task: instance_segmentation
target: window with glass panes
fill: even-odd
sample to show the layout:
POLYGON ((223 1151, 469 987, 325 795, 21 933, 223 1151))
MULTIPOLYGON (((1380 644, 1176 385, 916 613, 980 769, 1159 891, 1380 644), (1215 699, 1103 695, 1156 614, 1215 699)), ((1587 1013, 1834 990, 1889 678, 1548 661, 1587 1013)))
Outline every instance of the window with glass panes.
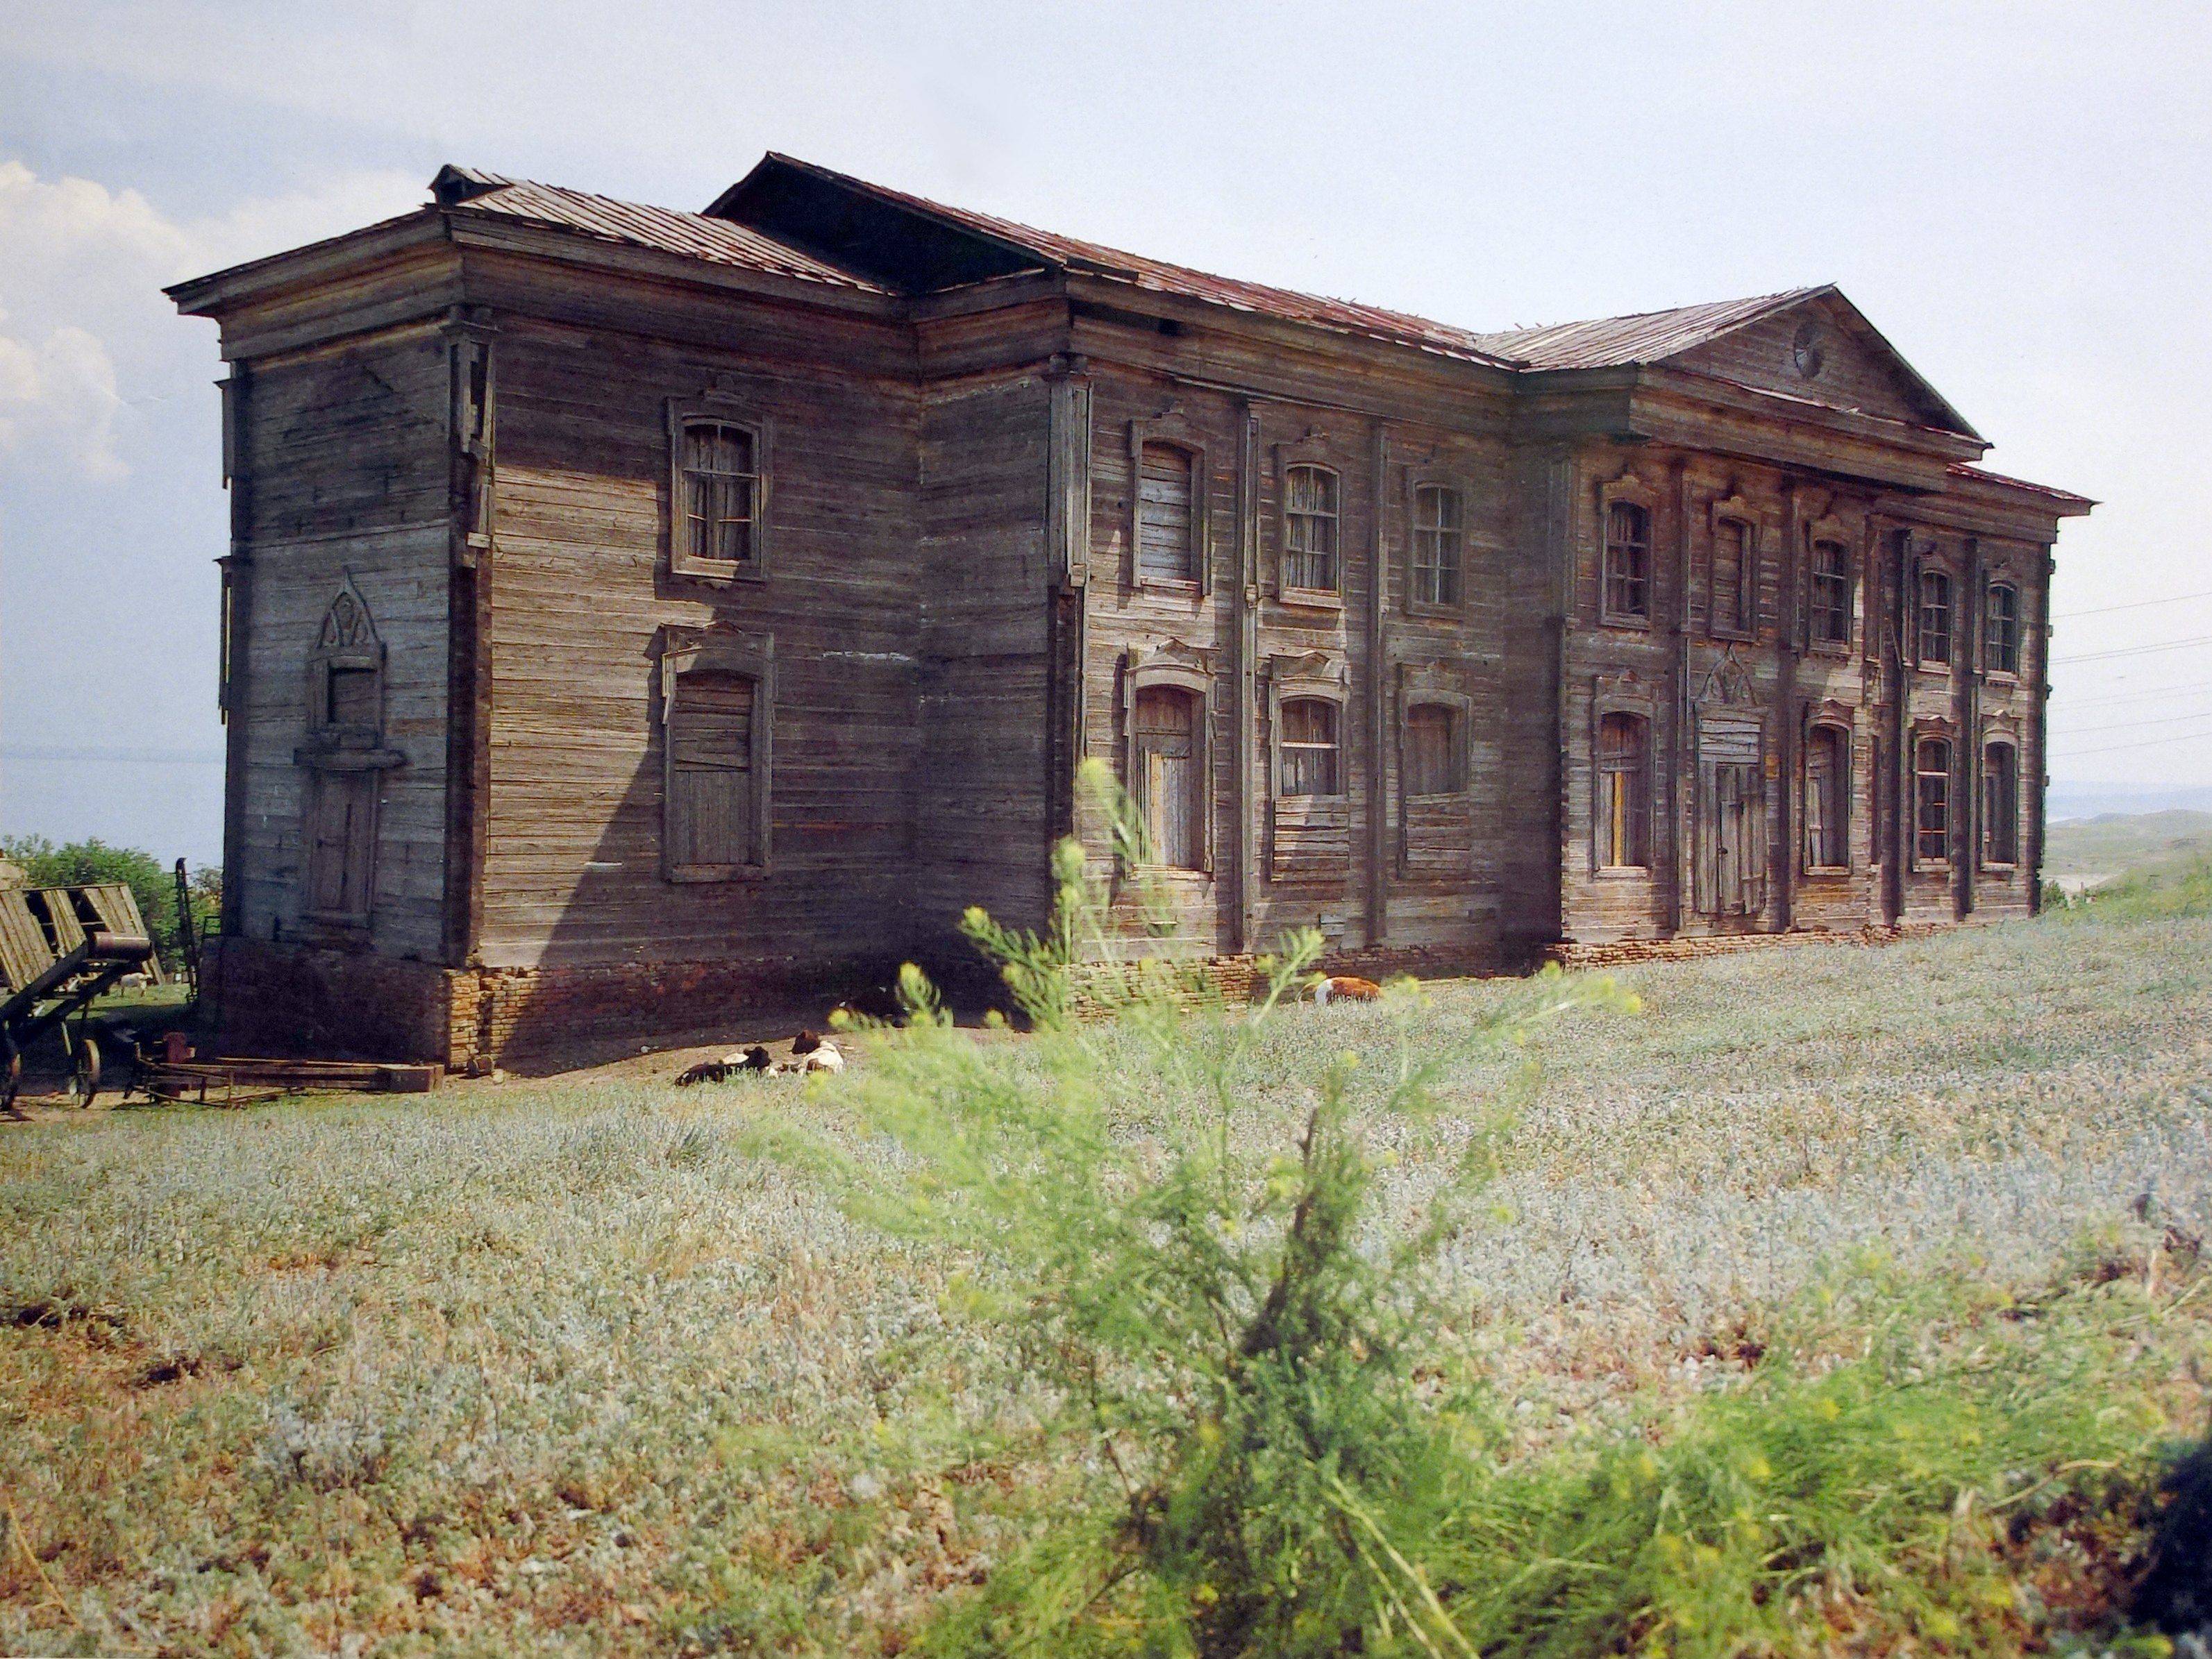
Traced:
POLYGON ((1604 599, 1604 611, 1610 617, 1627 619, 1649 619, 1650 514, 1642 506, 1624 501, 1611 503, 1607 513, 1604 599))
POLYGON ((1923 569, 1919 576, 1917 617, 1917 658, 1923 663, 1949 663, 1952 654, 1952 583, 1948 574, 1937 569, 1923 569))
POLYGON ((1462 496, 1457 490, 1443 486, 1422 485, 1415 490, 1413 529, 1413 597, 1417 603, 1436 605, 1455 605, 1460 603, 1463 545, 1462 496))
POLYGON ((1988 672, 2016 674, 2019 669, 2021 631, 2018 588, 2006 583, 1996 583, 1989 587, 1985 623, 1985 662, 1988 672))
POLYGON ((1813 641, 1819 644, 1847 645, 1850 640, 1851 586, 1848 549, 1840 542, 1824 540, 1814 543, 1813 550, 1810 627, 1813 641))
POLYGON ((1916 855, 1923 861, 1948 860, 1950 823, 1951 744, 1947 738, 1923 738, 1917 744, 1915 754, 1915 792, 1916 855))
POLYGON ((691 420, 683 428, 681 527, 684 552, 689 558, 741 564, 753 559, 759 490, 754 435, 747 428, 722 422, 691 420))
POLYGON ((1334 703, 1321 698, 1301 698, 1285 701, 1280 708, 1279 796, 1333 796, 1340 793, 1338 708, 1334 703))
POLYGON ((1285 475, 1284 544, 1280 581, 1284 586, 1334 592, 1338 591, 1338 477, 1323 466, 1302 465, 1288 468, 1285 475))

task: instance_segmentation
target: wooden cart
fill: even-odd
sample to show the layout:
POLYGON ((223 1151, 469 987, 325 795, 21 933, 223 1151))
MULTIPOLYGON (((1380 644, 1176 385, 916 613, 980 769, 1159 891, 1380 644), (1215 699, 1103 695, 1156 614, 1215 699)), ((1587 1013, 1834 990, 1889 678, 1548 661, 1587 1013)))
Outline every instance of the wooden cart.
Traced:
POLYGON ((70 1091, 78 1105, 88 1104, 100 1086, 101 1055, 85 1012, 91 1002, 129 973, 143 972, 158 980, 160 972, 150 937, 130 888, 120 883, 33 889, 24 883, 15 867, 0 861, 0 1112, 18 1118, 23 1052, 48 1030, 58 1028, 70 1063, 70 1091))

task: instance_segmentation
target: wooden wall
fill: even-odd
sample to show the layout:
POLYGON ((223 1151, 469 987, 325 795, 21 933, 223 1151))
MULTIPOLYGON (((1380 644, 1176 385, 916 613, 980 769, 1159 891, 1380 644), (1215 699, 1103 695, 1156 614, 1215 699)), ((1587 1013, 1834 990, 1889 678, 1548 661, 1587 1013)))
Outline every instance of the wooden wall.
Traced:
POLYGON ((234 626, 239 644, 231 739, 237 747, 227 868, 237 887, 235 927, 252 940, 315 939, 304 914, 307 860, 301 823, 312 776, 295 758, 307 738, 307 664, 325 615, 349 578, 366 605, 385 649, 384 739, 404 763, 380 774, 371 946, 378 954, 436 960, 441 945, 447 667, 448 369, 447 341, 428 325, 353 339, 341 349, 302 350, 246 365, 234 390, 236 558, 247 598, 234 626))
POLYGON ((908 927, 919 669, 915 652, 917 398, 910 382, 830 366, 853 323, 753 316, 725 301, 721 349, 604 324, 588 328, 505 312, 500 317, 489 815, 481 955, 492 968, 735 958, 803 967, 903 951, 908 927), (655 673, 666 629, 720 627, 774 638, 772 859, 760 878, 672 884, 661 875, 662 739, 655 673), (666 403, 712 391, 770 422, 767 580, 718 584, 671 576, 665 555, 671 477, 666 403))

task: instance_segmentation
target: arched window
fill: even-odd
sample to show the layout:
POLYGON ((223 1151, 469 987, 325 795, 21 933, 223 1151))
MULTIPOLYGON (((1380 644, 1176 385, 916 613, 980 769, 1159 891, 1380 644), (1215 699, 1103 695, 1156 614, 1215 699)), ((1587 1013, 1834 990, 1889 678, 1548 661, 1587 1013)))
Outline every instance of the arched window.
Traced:
POLYGON ((1333 592, 1339 591, 1338 557, 1339 507, 1337 475, 1326 468, 1309 464, 1290 466, 1285 473, 1284 536, 1280 582, 1283 586, 1333 592))
POLYGON ((1953 592, 1950 575, 1937 568, 1923 568, 1919 575, 1917 616, 1917 659, 1923 663, 1948 664, 1952 660, 1953 592))
POLYGON ((1756 592, 1757 571, 1756 537, 1752 526, 1741 519, 1722 519, 1715 526, 1711 578, 1710 622, 1711 631, 1726 635, 1744 635, 1753 632, 1752 597, 1756 592))
POLYGON ((2016 748, 2008 742, 1991 742, 1984 748, 1982 861, 1990 866, 2012 866, 2018 862, 2019 831, 2018 763, 2016 748))
POLYGON ((1985 665, 1988 672, 2017 674, 2020 659, 2020 600, 2017 588, 2008 582, 1994 582, 1988 590, 1985 626, 1985 665))
POLYGON ((1199 575, 1198 516, 1194 508, 1197 486, 1194 458, 1191 451, 1174 444, 1146 441, 1141 448, 1137 520, 1139 575, 1142 580, 1195 581, 1199 575))
POLYGON ((1421 485, 1415 489, 1413 541, 1413 600, 1418 604, 1450 607, 1461 603, 1463 542, 1462 499, 1458 490, 1438 485, 1421 485))
POLYGON ((1850 733, 1837 726, 1814 726, 1808 734, 1803 757, 1803 793, 1804 866, 1808 870, 1839 869, 1848 867, 1848 815, 1850 744, 1850 733))
POLYGON ((1334 796, 1340 793, 1337 704, 1318 697, 1286 700, 1280 706, 1282 726, 1279 742, 1279 774, 1277 793, 1281 796, 1334 796))
POLYGON ((1812 641, 1816 644, 1848 645, 1850 638, 1851 586, 1849 550, 1844 544, 1831 540, 1815 541, 1813 549, 1810 623, 1812 641))
POLYGON ((1190 869, 1204 868, 1204 819, 1200 734, 1202 705, 1197 694, 1176 686, 1154 685, 1138 690, 1132 705, 1133 781, 1140 807, 1152 860, 1159 866, 1190 869))
POLYGON ((1611 618, 1649 620, 1650 515, 1644 507, 1632 501, 1614 501, 1607 509, 1603 611, 1611 618))
POLYGON ((1952 745, 1948 738, 1923 738, 1915 747, 1915 790, 1916 857, 1922 861, 1940 862, 1948 860, 1949 852, 1952 745))
POLYGON ((1617 712, 1603 715, 1599 732, 1596 813, 1597 843, 1600 866, 1612 869, 1648 866, 1648 819, 1647 724, 1642 717, 1617 712))
POLYGON ((1409 797, 1459 793, 1468 787, 1459 711, 1443 703, 1416 704, 1407 711, 1405 725, 1404 791, 1409 797))

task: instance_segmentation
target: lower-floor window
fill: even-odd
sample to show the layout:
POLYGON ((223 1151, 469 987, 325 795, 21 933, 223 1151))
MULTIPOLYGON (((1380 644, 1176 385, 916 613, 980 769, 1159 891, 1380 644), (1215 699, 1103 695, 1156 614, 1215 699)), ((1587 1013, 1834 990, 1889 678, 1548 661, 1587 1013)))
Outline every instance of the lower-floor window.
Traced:
POLYGON ((1340 793, 1338 720, 1337 705, 1322 698, 1297 698, 1281 704, 1280 769, 1278 793, 1283 796, 1334 796, 1340 793))
POLYGON ((1648 866, 1648 787, 1646 722, 1636 714, 1613 713, 1604 715, 1600 726, 1596 801, 1599 862, 1604 867, 1631 868, 1648 866))
POLYGON ((1202 868, 1203 837, 1198 735, 1200 700, 1190 690, 1155 685, 1138 691, 1132 712, 1132 750, 1134 779, 1152 863, 1179 868, 1202 868))
POLYGON ((1944 738, 1923 738, 1917 744, 1915 755, 1916 854, 1923 861, 1944 861, 1949 857, 1951 760, 1952 751, 1949 741, 1944 738))
POLYGON ((1849 733, 1833 726, 1814 726, 1808 735, 1803 763, 1804 860, 1807 867, 1836 869, 1848 866, 1847 815, 1850 771, 1849 733))
POLYGON ((2018 862, 2018 789, 2017 750, 2011 744, 1992 743, 1984 747, 1983 775, 1983 861, 1990 865, 2011 865, 2018 862))
POLYGON ((1420 704, 1407 709, 1405 725, 1405 793, 1414 797, 1462 792, 1468 787, 1456 709, 1443 704, 1420 704))

